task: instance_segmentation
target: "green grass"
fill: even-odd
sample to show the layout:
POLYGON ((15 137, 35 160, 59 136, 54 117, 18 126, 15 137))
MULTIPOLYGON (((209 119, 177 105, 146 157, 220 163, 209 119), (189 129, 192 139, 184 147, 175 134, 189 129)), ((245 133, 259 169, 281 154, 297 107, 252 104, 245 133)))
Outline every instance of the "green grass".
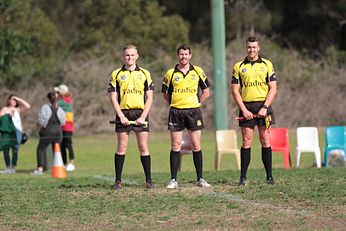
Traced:
MULTIPOLYGON (((274 168, 273 172, 277 185, 269 186, 264 182, 265 175, 260 156, 260 147, 257 140, 253 146, 252 158, 248 175, 248 187, 242 188, 237 186, 239 172, 236 168, 235 160, 232 155, 223 155, 222 160, 221 171, 214 171, 214 158, 215 140, 213 132, 206 130, 203 134, 204 176, 213 186, 211 189, 200 189, 194 186, 195 174, 191 155, 183 156, 182 169, 178 176, 180 187, 176 190, 166 190, 165 185, 169 179, 169 132, 153 132, 150 137, 153 177, 156 186, 155 190, 146 190, 144 186, 144 177, 133 133, 130 142, 123 172, 124 188, 119 191, 112 191, 111 186, 114 178, 113 157, 116 146, 116 138, 114 134, 74 138, 77 170, 64 179, 53 179, 49 173, 42 176, 33 176, 29 174, 36 166, 36 151, 37 140, 31 138, 20 150, 18 173, 13 175, 0 175, 0 230, 182 230, 334 230, 345 230, 346 221, 346 189, 345 168, 318 169, 313 167, 314 155, 303 153, 301 160, 301 168, 283 169, 282 153, 274 153, 273 160, 274 168)), ((293 132, 291 137, 291 155, 294 165, 294 152, 295 142, 293 132)), ((321 149, 324 144, 321 137, 321 149)), ((2 162, 0 167, 5 168, 2 162)))

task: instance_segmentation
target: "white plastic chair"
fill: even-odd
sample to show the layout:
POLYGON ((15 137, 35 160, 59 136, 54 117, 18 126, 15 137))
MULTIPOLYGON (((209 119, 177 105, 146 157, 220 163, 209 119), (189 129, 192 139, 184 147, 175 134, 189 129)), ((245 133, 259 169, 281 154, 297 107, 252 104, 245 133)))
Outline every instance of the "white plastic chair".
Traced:
POLYGON ((315 154, 316 164, 318 168, 321 168, 321 153, 319 145, 318 131, 316 127, 298 127, 297 130, 297 137, 296 158, 296 167, 299 167, 301 153, 304 152, 312 152, 315 154))
POLYGON ((221 155, 224 154, 229 153, 229 154, 233 153, 235 156, 238 169, 240 169, 240 151, 237 146, 237 138, 236 131, 234 130, 217 130, 216 133, 216 142, 215 163, 215 168, 216 170, 220 170, 221 155))

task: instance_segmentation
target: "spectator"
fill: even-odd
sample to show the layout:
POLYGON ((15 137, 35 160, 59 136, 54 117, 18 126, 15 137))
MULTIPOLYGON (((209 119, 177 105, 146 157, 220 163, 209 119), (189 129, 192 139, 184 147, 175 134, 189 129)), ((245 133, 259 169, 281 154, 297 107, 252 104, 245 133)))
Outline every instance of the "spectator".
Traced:
POLYGON ((62 132, 61 128, 65 123, 65 113, 62 108, 58 106, 58 101, 59 95, 55 92, 49 92, 47 95, 49 102, 43 105, 40 110, 38 114, 37 121, 39 129, 39 143, 37 147, 37 169, 32 173, 35 175, 42 175, 46 165, 45 161, 46 149, 50 143, 53 150, 55 142, 61 144, 62 136, 62 132))
POLYGON ((72 144, 72 137, 74 130, 74 120, 73 107, 72 103, 71 94, 67 86, 63 84, 62 84, 57 87, 54 87, 54 91, 58 92, 59 95, 58 106, 62 108, 64 111, 66 115, 66 120, 65 125, 62 126, 62 130, 63 134, 61 146, 61 151, 63 162, 66 167, 67 172, 68 171, 73 171, 75 170, 74 159, 74 152, 72 144), (68 149, 70 163, 68 165, 67 162, 67 151, 68 149))
POLYGON ((4 149, 4 158, 6 166, 5 170, 1 171, 2 174, 12 174, 16 173, 16 169, 18 158, 19 145, 20 145, 22 140, 23 130, 21 118, 20 113, 30 108, 30 104, 23 99, 19 97, 14 95, 10 95, 7 100, 7 104, 0 111, 0 116, 7 114, 11 116, 13 123, 16 129, 16 136, 17 140, 16 144, 7 148, 4 149), (12 149, 12 160, 11 162, 10 153, 10 149, 12 149))

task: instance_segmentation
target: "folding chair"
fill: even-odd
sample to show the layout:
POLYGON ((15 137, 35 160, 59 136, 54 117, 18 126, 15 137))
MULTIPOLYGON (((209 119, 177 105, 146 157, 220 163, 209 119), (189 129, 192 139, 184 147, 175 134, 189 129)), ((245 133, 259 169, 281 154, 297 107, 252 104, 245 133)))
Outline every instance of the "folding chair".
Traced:
POLYGON ((328 163, 329 159, 328 159, 330 150, 334 150, 339 149, 344 151, 346 154, 346 127, 344 126, 330 126, 326 128, 326 136, 325 134, 326 141, 325 154, 324 152, 325 158, 324 156, 325 167, 328 167, 328 163))
POLYGON ((216 142, 215 163, 215 168, 216 170, 220 170, 221 155, 224 154, 228 153, 233 154, 235 155, 238 169, 240 169, 240 151, 237 147, 237 138, 236 131, 234 130, 217 130, 216 133, 216 142))
POLYGON ((273 152, 281 152, 283 153, 284 165, 285 169, 288 169, 291 165, 290 151, 289 138, 289 132, 288 128, 270 128, 269 132, 270 136, 271 147, 273 152))
POLYGON ((297 130, 297 136, 296 157, 296 167, 299 167, 300 161, 300 157, 302 152, 312 152, 315 154, 316 164, 319 169, 321 166, 321 153, 319 145, 318 131, 316 127, 298 127, 297 130))

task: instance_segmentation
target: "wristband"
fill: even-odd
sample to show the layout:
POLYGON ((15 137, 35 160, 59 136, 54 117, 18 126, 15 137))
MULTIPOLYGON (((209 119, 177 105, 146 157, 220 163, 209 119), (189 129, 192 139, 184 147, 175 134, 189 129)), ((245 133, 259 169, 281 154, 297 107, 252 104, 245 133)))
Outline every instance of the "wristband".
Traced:
POLYGON ((268 109, 268 106, 267 105, 263 105, 262 108, 268 109))

